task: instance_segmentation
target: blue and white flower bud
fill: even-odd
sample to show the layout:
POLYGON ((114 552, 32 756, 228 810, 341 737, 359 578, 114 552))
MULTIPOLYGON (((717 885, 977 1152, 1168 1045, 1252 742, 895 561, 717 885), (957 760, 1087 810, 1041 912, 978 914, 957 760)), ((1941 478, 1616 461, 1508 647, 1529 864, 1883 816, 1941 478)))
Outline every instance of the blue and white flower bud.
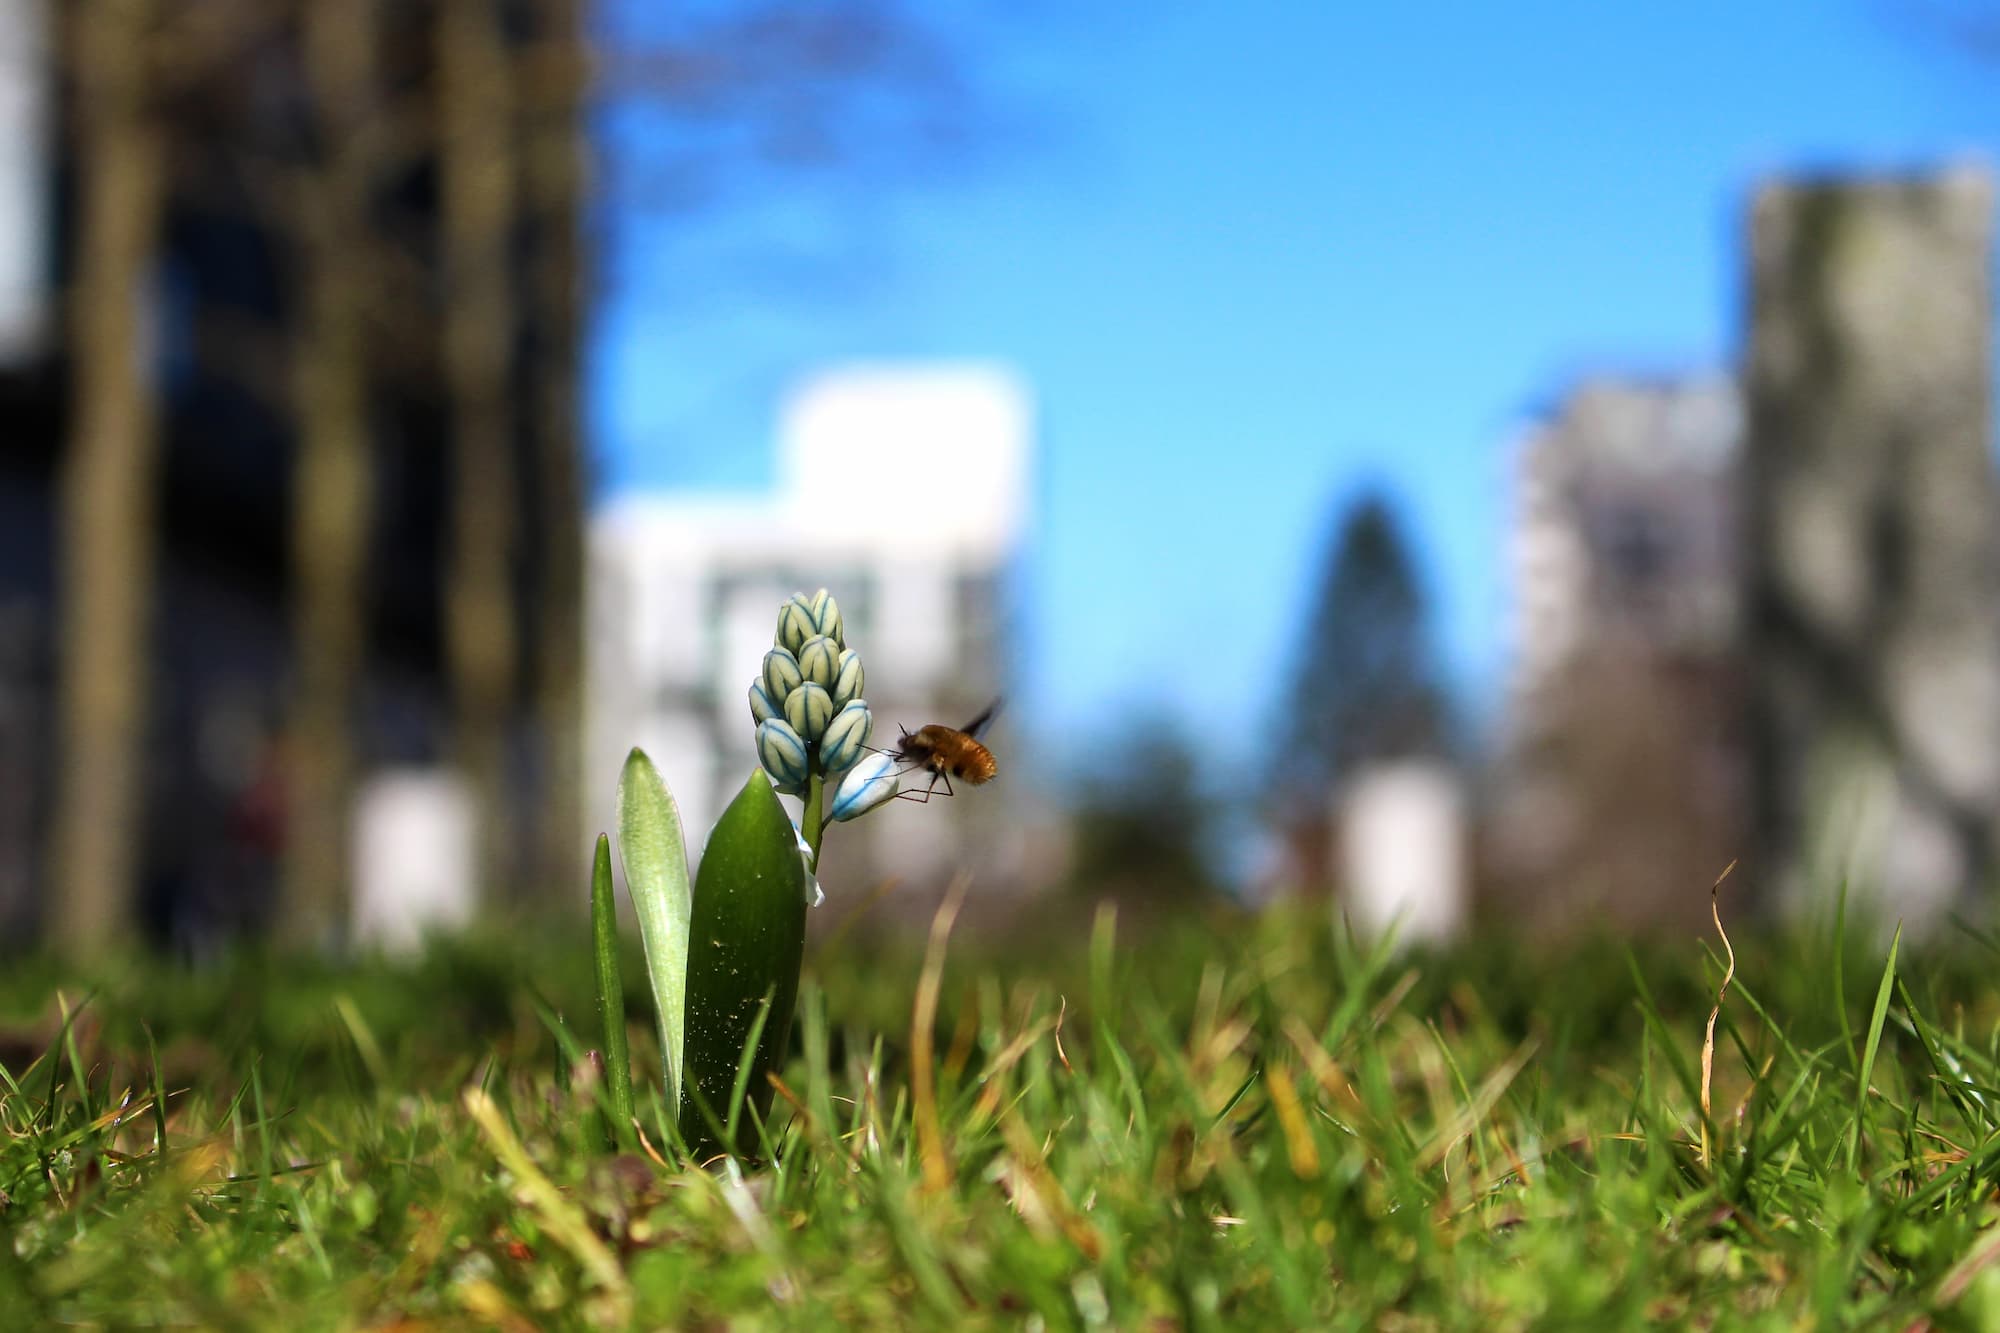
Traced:
POLYGON ((840 708, 826 727, 820 741, 821 765, 826 773, 833 774, 852 765, 861 756, 872 729, 872 714, 864 701, 855 700, 840 708))
POLYGON ((847 821, 866 813, 898 794, 899 782, 894 760, 888 754, 869 754, 852 767, 837 789, 830 812, 835 821, 847 821))
POLYGON ((803 678, 829 690, 833 687, 839 669, 841 650, 831 638, 819 634, 807 640, 796 655, 803 678))
POLYGON ((781 715, 781 710, 770 697, 761 679, 752 682, 749 691, 749 701, 754 723, 761 723, 781 715))
POLYGON ((860 700, 864 694, 865 675, 859 653, 849 648, 840 653, 834 680, 829 687, 836 708, 841 708, 852 702, 860 700))
POLYGON ((763 662, 762 680, 767 698, 781 707, 790 694, 802 681, 803 677, 797 661, 788 650, 778 647, 768 651, 763 662))
POLYGON ((835 643, 844 647, 844 627, 837 603, 826 589, 820 589, 811 599, 809 605, 817 633, 832 638, 835 643))
POLYGON ((823 687, 813 682, 808 681, 799 685, 787 698, 784 705, 785 719, 792 730, 809 744, 817 743, 825 732, 834 714, 831 697, 823 687))
POLYGON ((761 765, 780 793, 797 795, 806 789, 809 773, 809 762, 806 744, 795 730, 783 720, 773 719, 760 723, 756 732, 756 744, 761 765))
POLYGON ((796 655, 808 639, 820 633, 812 600, 802 593, 795 593, 782 605, 779 613, 775 644, 796 655))

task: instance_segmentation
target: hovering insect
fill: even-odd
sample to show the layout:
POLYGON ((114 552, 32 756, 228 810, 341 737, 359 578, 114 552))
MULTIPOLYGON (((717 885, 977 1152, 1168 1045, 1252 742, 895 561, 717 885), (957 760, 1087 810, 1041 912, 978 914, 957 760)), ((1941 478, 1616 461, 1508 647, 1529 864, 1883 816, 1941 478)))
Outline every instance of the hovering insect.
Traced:
POLYGON ((941 781, 944 795, 951 796, 953 778, 971 785, 981 785, 995 777, 998 768, 991 752, 978 739, 998 713, 1001 701, 997 699, 959 730, 939 724, 927 724, 913 733, 903 728, 900 744, 886 753, 899 765, 921 769, 930 773, 930 784, 921 792, 901 792, 898 797, 926 804, 941 781))

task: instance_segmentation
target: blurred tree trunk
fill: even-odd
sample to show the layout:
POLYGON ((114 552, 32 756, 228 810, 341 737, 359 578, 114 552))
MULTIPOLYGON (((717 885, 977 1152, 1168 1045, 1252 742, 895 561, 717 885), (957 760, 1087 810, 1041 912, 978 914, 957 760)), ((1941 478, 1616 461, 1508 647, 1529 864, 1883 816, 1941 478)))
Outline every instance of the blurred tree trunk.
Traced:
POLYGON ((60 751, 50 851, 51 934, 58 947, 71 954, 99 953, 129 927, 141 857, 150 599, 158 458, 146 339, 147 286, 162 206, 162 148, 151 112, 148 46, 154 19, 152 0, 72 0, 67 19, 73 65, 80 219, 70 325, 72 435, 61 468, 58 567, 61 586, 58 725, 60 751))
POLYGON ((342 938, 348 917, 348 823, 353 793, 356 690, 366 653, 366 565, 373 492, 368 360, 363 333, 364 309, 373 280, 368 248, 368 212, 375 137, 374 0, 306 0, 302 37, 306 80, 315 115, 314 152, 296 196, 305 292, 303 325, 294 372, 301 440, 294 482, 292 550, 296 586, 294 631, 295 695, 289 772, 291 824, 285 844, 280 928, 298 943, 331 944, 342 938))
POLYGON ((445 588, 447 653, 455 707, 455 759, 473 789, 479 891, 490 901, 504 897, 511 886, 507 800, 507 728, 516 691, 517 632, 512 574, 516 507, 514 427, 509 394, 515 324, 510 259, 517 189, 511 56, 494 0, 442 0, 438 41, 444 258, 447 296, 444 337, 452 445, 452 529, 445 588))
POLYGON ((534 369, 539 417, 535 433, 543 547, 541 576, 536 709, 544 759, 538 835, 537 884, 549 892, 576 881, 586 848, 582 801, 584 528, 586 478, 581 427, 579 381, 582 346, 585 272, 580 213, 586 166, 584 96, 588 75, 582 0, 541 0, 535 77, 523 81, 533 89, 535 114, 526 162, 528 196, 537 238, 534 290, 541 353, 534 369))

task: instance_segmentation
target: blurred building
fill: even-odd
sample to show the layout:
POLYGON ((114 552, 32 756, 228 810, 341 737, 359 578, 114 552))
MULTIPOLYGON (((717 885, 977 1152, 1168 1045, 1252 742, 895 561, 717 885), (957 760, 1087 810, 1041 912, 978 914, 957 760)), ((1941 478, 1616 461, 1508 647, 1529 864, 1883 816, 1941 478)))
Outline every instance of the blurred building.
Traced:
MULTIPOLYGON (((591 523, 589 574, 589 768, 596 827, 611 828, 613 782, 628 748, 640 744, 655 759, 680 805, 691 853, 756 764, 747 691, 773 638, 778 606, 791 592, 830 588, 841 605, 848 641, 863 654, 878 746, 892 743, 898 724, 961 723, 1006 689, 1014 645, 1008 592, 1030 518, 1033 413, 1025 388, 1003 370, 970 366, 883 366, 832 371, 805 382, 781 409, 776 487, 760 496, 675 492, 624 497, 602 508, 591 523)), ((821 874, 852 883, 855 876, 890 874, 921 885, 948 874, 977 850, 982 886, 1019 876, 1001 812, 1009 800, 1004 780, 968 799, 898 804, 847 827, 830 843, 821 874)))
POLYGON ((1717 374, 1651 381, 1607 378, 1582 382, 1546 417, 1530 427, 1518 451, 1511 553, 1515 586, 1513 691, 1516 722, 1530 728, 1580 654, 1612 641, 1665 658, 1707 658, 1731 649, 1737 632, 1740 566, 1736 528, 1743 424, 1740 395, 1732 378, 1717 374))
POLYGON ((2000 825, 2000 491, 1992 460, 1992 180, 1983 168, 1939 173, 1778 181, 1757 191, 1748 216, 1748 322, 1740 376, 1652 384, 1612 381, 1582 385, 1529 433, 1521 451, 1513 550, 1517 590, 1517 661, 1506 750, 1492 804, 1488 861, 1500 891, 1548 914, 1601 913, 1629 921, 1700 915, 1713 876, 1745 856, 1740 892, 1793 911, 1852 887, 1856 899, 1916 928, 1940 922, 1994 873, 2000 825))
POLYGON ((1489 827, 1488 858, 1497 893, 1529 912, 1560 916, 1599 911, 1631 923, 1682 913, 1735 853, 1742 831, 1743 770, 1739 633, 1742 567, 1737 530, 1744 429, 1740 395, 1731 377, 1716 374, 1657 380, 1602 378, 1581 383, 1527 430, 1518 451, 1511 554, 1515 586, 1514 667, 1504 748, 1489 827))

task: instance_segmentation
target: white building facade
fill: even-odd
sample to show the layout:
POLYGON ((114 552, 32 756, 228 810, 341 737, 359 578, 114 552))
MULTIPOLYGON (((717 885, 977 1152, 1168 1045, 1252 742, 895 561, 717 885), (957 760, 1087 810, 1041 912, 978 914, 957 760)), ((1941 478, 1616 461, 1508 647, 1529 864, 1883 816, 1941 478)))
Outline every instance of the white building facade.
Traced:
POLYGON ((1566 398, 1558 411, 1533 425, 1518 448, 1510 555, 1515 586, 1513 691, 1516 708, 1532 712, 1581 650, 1609 639, 1630 640, 1652 651, 1711 654, 1734 645, 1738 607, 1737 475, 1743 430, 1741 395, 1732 377, 1718 374, 1652 382, 1610 378, 1585 382, 1566 398))
MULTIPOLYGON (((961 723, 1006 688, 1012 644, 1008 591, 1028 529, 1033 412, 1025 389, 1003 369, 952 365, 859 367, 828 372, 805 382, 783 405, 779 424, 777 485, 763 496, 668 491, 615 500, 591 519, 588 596, 588 757, 593 828, 611 828, 615 779, 627 750, 639 744, 654 758, 680 805, 691 855, 756 763, 747 691, 773 638, 778 607, 789 593, 827 587, 840 603, 849 644, 862 652, 878 746, 927 722, 961 723)), ((921 881, 945 875, 973 854, 997 878, 1006 878, 1005 820, 1007 760, 1001 753, 1001 778, 973 798, 893 805, 831 838, 822 877, 848 870, 921 881)))
POLYGON ((1741 848, 1745 777, 1740 706, 1742 568, 1739 483, 1745 422, 1741 394, 1732 376, 1717 373, 1669 379, 1602 377, 1578 384, 1524 435, 1518 453, 1510 553, 1514 578, 1513 667, 1505 733, 1483 823, 1488 884, 1507 915, 1556 926, 1605 916, 1631 926, 1681 921, 1707 909, 1706 887, 1741 848))

